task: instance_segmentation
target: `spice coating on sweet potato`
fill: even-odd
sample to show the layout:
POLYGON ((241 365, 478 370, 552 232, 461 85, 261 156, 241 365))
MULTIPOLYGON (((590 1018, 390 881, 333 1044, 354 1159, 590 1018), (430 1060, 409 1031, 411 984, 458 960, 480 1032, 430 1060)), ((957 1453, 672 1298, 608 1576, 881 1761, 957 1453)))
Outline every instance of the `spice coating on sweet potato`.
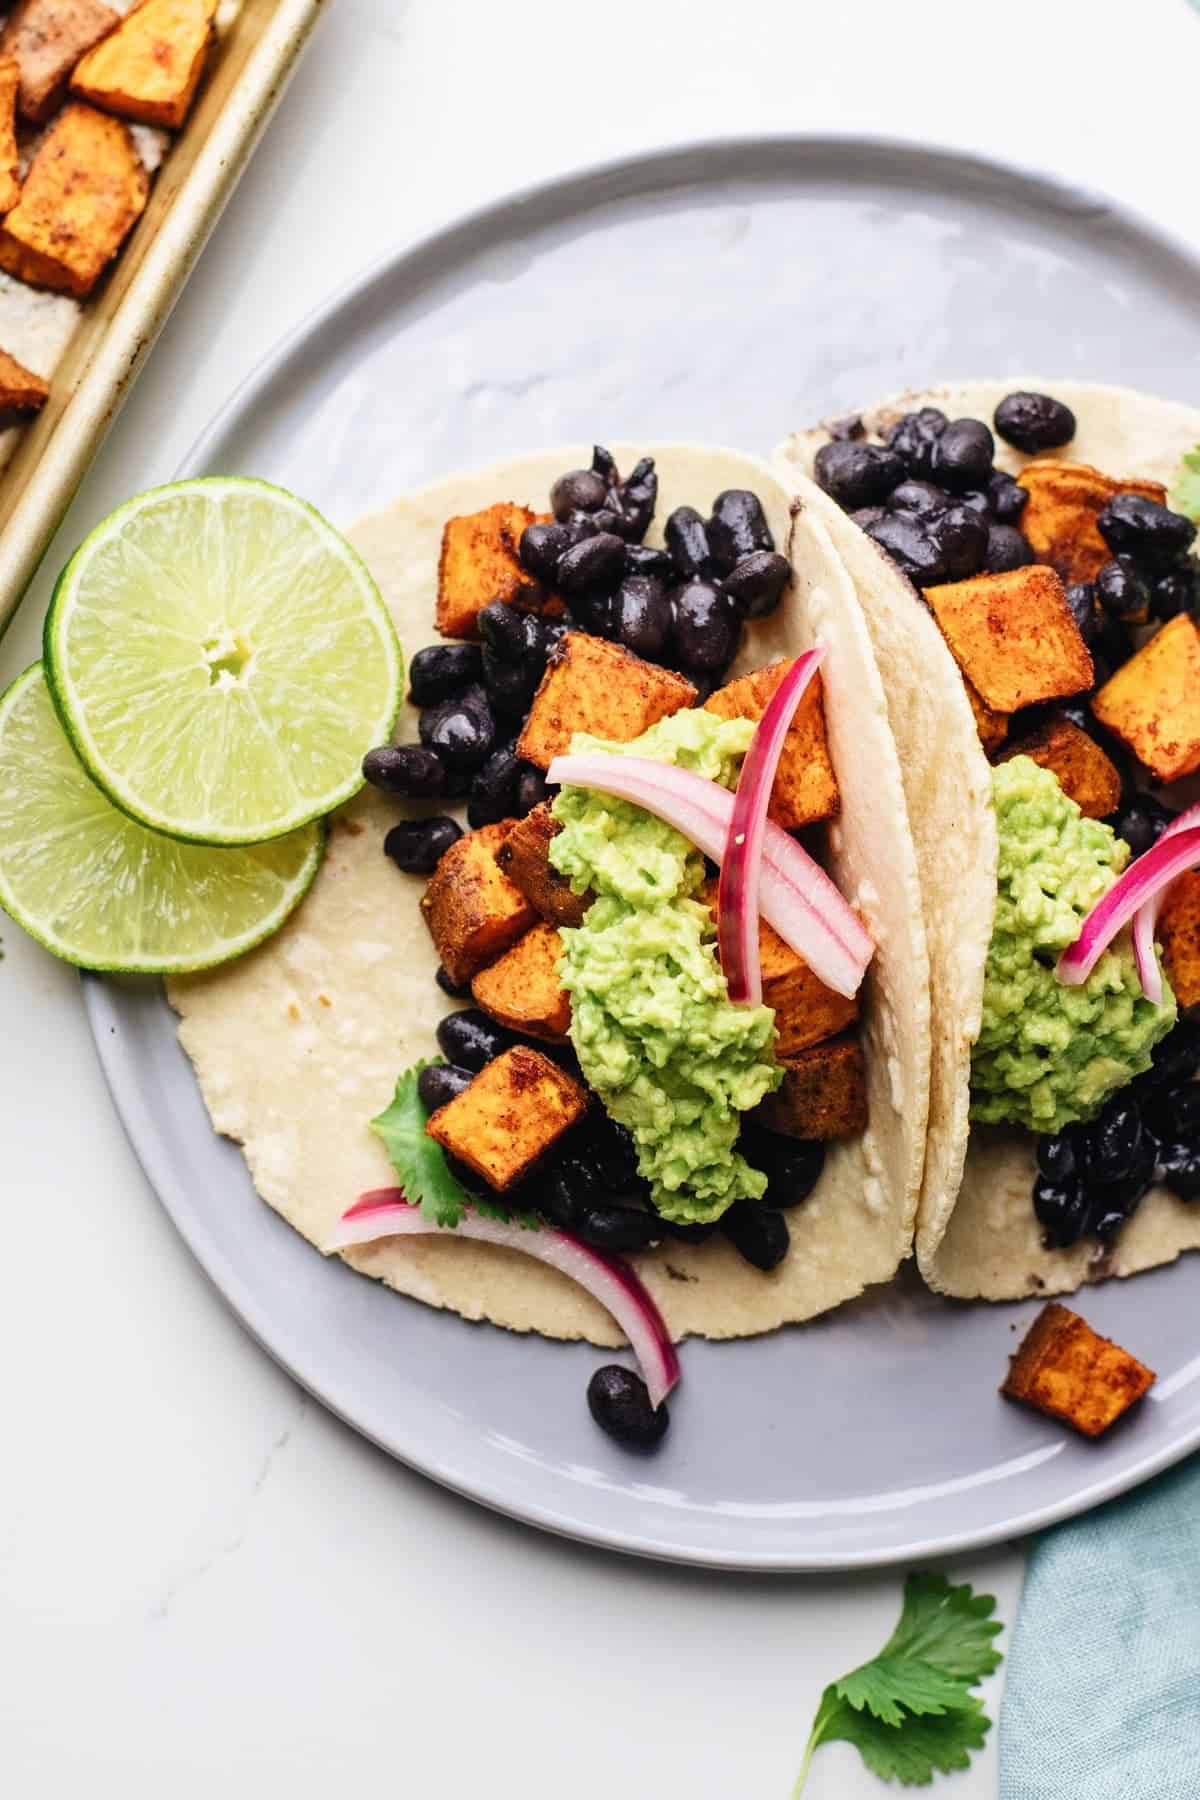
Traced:
POLYGON ((501 869, 537 910, 543 919, 554 925, 576 927, 581 923, 593 897, 590 892, 580 895, 574 893, 567 878, 554 868, 549 859, 549 846, 561 828, 552 815, 550 802, 542 802, 523 819, 516 822, 496 853, 496 860, 501 869))
POLYGON ((72 76, 70 91, 96 105, 127 118, 168 129, 182 126, 198 85, 212 38, 217 0, 143 0, 110 35, 81 59, 72 76))
POLYGON ((0 53, 12 55, 20 67, 18 107, 22 117, 33 124, 46 124, 65 95, 71 74, 82 56, 122 23, 120 13, 98 0, 18 0, 0 35, 0 53))
POLYGON ((1038 701, 1072 695, 1092 686, 1093 662, 1068 605, 1062 581, 1050 567, 1031 565, 925 589, 925 597, 957 662, 988 708, 1006 714, 1038 701))
POLYGON ((1016 478, 1030 495, 1020 519, 1021 529, 1039 561, 1053 566, 1067 584, 1091 581, 1112 555, 1095 522, 1109 500, 1119 493, 1136 493, 1165 504, 1166 490, 1159 482, 1136 480, 1118 481, 1089 465, 1038 459, 1028 464, 1016 478))
POLYGON ((564 1133, 583 1116, 589 1102, 584 1088, 544 1055, 530 1047, 518 1044, 489 1063, 460 1094, 432 1114, 425 1125, 427 1133, 501 1192, 521 1181, 564 1133))
POLYGON ((474 977, 471 993, 477 1004, 499 1023, 518 1033, 560 1043, 568 1037, 571 1019, 570 997, 559 981, 558 966, 564 949, 557 929, 543 921, 524 934, 515 945, 474 977))
POLYGON ((1011 1360, 1009 1373, 1000 1390, 1004 1395, 1061 1420, 1088 1437, 1098 1436, 1145 1394, 1156 1378, 1154 1372, 1112 1341, 1095 1333, 1083 1318, 1060 1304, 1051 1302, 1044 1307, 1011 1360))
POLYGON ((1170 783, 1200 769, 1200 630, 1187 614, 1178 614, 1126 662, 1094 696, 1091 709, 1097 719, 1122 739, 1159 782, 1170 783))
MULTIPOLYGON (((840 804, 839 792, 827 745, 821 677, 818 671, 805 692, 785 739, 769 806, 769 817, 787 831, 837 815, 840 804)), ((726 719, 743 718, 760 721, 770 700, 792 663, 784 659, 738 678, 715 691, 704 704, 704 709, 726 719)))
POLYGON ((0 349, 0 412, 9 411, 36 412, 44 405, 49 393, 48 383, 42 378, 26 368, 6 352, 0 349))
POLYGON ((0 267, 20 279, 85 299, 144 209, 148 195, 148 179, 126 125, 80 102, 66 106, 44 139, 29 170, 18 203, 0 225, 0 267))
POLYGON ((494 855, 512 826, 505 820, 463 835, 444 853, 430 879, 419 905, 442 963, 455 986, 465 985, 488 963, 495 960, 537 921, 533 907, 498 867, 494 855))
POLYGON ((963 682, 974 717, 979 738, 985 754, 990 756, 1005 742, 1009 727, 1009 714, 990 709, 965 674, 963 682))
POLYGON ((467 640, 478 639, 478 613, 496 599, 524 610, 551 613, 562 612, 562 601, 547 594, 519 562, 518 549, 521 534, 538 516, 530 509, 511 502, 498 502, 480 512, 452 517, 444 526, 438 570, 436 627, 443 636, 467 640))
POLYGON ((1121 776, 1115 765, 1093 738, 1066 718, 1049 722, 1005 750, 996 760, 1002 763, 1022 754, 1054 774, 1065 794, 1078 805, 1083 815, 1095 819, 1105 819, 1117 809, 1121 798, 1121 776))
POLYGON ((848 1036, 821 1042, 794 1055, 780 1059, 785 1075, 779 1088, 760 1103, 752 1116, 769 1130, 799 1138, 824 1140, 859 1135, 867 1125, 867 1102, 865 1060, 858 1038, 848 1036))
POLYGON ((646 662, 616 644, 573 631, 566 636, 550 660, 534 698, 517 746, 519 756, 545 770, 557 755, 567 753, 574 733, 585 732, 618 742, 628 742, 665 717, 693 704, 697 690, 683 676, 646 662))
POLYGON ((0 53, 0 213, 6 213, 16 205, 20 194, 20 160, 16 132, 16 111, 20 80, 19 66, 12 55, 0 53))
POLYGON ((1172 884, 1164 900, 1158 923, 1157 935, 1162 947, 1164 965, 1179 1006, 1186 1009, 1200 1006, 1200 869, 1186 872, 1172 884))

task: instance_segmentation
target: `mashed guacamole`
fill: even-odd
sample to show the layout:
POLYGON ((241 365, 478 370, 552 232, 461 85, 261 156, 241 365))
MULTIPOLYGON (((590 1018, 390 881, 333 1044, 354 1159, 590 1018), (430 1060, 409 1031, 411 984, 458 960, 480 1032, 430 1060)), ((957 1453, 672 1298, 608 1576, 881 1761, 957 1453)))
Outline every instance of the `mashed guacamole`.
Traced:
POLYGON ((1142 995, 1127 933, 1117 940, 1082 986, 1064 986, 1054 973, 1058 954, 1077 938, 1084 917, 1126 865, 1129 847, 1105 824, 1083 817, 1051 773, 1022 755, 995 767, 992 773, 999 838, 998 897, 986 967, 982 1027, 972 1061, 972 1116, 979 1121, 1016 1123, 1039 1133, 1054 1133, 1070 1122, 1092 1117, 1111 1094, 1150 1066, 1152 1048, 1174 1024, 1177 1007, 1164 981, 1164 1003, 1156 1006, 1142 995))
MULTIPOLYGON (((735 1152, 741 1113, 757 1104, 782 1079, 772 1053, 774 1014, 770 1008, 730 1005, 717 957, 713 916, 694 896, 705 877, 703 858, 679 832, 627 802, 567 787, 554 802, 554 815, 563 828, 550 845, 550 860, 580 894, 590 888, 596 896, 580 928, 561 931, 565 949, 559 972, 572 1000, 571 1037, 585 1077, 612 1116, 632 1131, 642 1173, 651 1185, 653 1202, 663 1216, 680 1223, 712 1222, 739 1198, 761 1198, 767 1179, 735 1152)), ((599 749, 672 763, 730 786, 755 729, 749 720, 724 720, 698 709, 678 712, 626 744, 575 735, 572 751, 599 749)))

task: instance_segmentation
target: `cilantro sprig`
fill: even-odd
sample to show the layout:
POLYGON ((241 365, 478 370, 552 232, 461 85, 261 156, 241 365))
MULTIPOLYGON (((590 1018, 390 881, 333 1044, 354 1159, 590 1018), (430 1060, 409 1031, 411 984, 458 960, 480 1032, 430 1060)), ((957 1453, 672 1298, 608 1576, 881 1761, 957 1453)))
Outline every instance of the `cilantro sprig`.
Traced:
POLYGON ((1200 522, 1200 444, 1194 449, 1183 456, 1181 469, 1168 497, 1168 503, 1172 509, 1200 522))
POLYGON ((880 1654, 824 1689, 793 1794, 795 1800, 805 1785, 814 1751, 823 1743, 839 1740, 854 1744, 866 1765, 883 1780, 913 1787, 930 1783, 934 1775, 967 1768, 972 1752, 981 1748, 991 1724, 980 1699, 971 1691, 1002 1659, 991 1643, 1002 1627, 993 1617, 995 1602, 991 1595, 975 1595, 969 1583, 953 1587, 943 1575, 919 1573, 908 1577, 900 1619, 880 1654))
POLYGON ((418 1077, 431 1059, 422 1059, 399 1076, 391 1104, 369 1123, 382 1140, 407 1202, 419 1207, 424 1217, 439 1228, 456 1229, 468 1209, 477 1215, 512 1222, 531 1229, 539 1228, 535 1215, 510 1212, 481 1195, 468 1192, 452 1174, 442 1146, 424 1131, 428 1114, 418 1092, 418 1077))

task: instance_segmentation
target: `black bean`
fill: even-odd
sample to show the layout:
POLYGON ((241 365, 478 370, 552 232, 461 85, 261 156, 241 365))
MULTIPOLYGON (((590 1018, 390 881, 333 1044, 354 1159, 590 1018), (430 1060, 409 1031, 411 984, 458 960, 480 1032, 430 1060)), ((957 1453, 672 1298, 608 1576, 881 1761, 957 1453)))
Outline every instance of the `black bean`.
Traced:
POLYGON ((1111 1179, 1100 1180, 1089 1177, 1085 1185, 1089 1205, 1088 1232, 1106 1241, 1111 1240, 1135 1211, 1154 1180, 1158 1151, 1154 1139, 1147 1133, 1140 1138, 1133 1162, 1125 1172, 1111 1179))
POLYGON ((672 563, 680 578, 687 579, 697 576, 706 578, 713 574, 715 568, 704 519, 694 507, 680 506, 668 516, 665 527, 666 546, 672 563))
POLYGON ((620 537, 612 533, 600 533, 584 540, 567 551, 559 561, 558 585, 564 595, 573 601, 576 596, 612 593, 622 577, 624 561, 624 545, 620 537))
POLYGON ((651 575, 669 585, 675 578, 675 566, 667 550, 640 544, 626 544, 624 556, 624 569, 627 574, 651 575))
POLYGON ((559 560, 574 540, 569 529, 559 523, 537 522, 526 527, 519 540, 518 555, 522 566, 539 580, 552 587, 556 584, 559 560))
POLYGON ((989 492, 981 489, 971 489, 957 496, 957 503, 968 508, 989 524, 993 522, 989 492))
POLYGON ((1028 541, 1015 526, 1004 524, 995 524, 988 528, 987 546, 984 558, 984 570, 989 573, 1003 572, 1032 564, 1035 560, 1034 552, 1028 541))
POLYGON ((930 529, 939 550, 947 579, 952 581, 966 579, 978 573, 990 546, 991 531, 978 512, 963 503, 949 508, 930 522, 930 529))
POLYGON ((626 520, 624 514, 615 506, 611 504, 590 515, 573 515, 574 519, 586 518, 592 527, 588 535, 593 536, 599 533, 619 536, 624 540, 626 533, 626 520))
POLYGON ((1095 593, 1100 606, 1109 614, 1121 620, 1139 622, 1148 617, 1150 601, 1149 586, 1129 556, 1123 555, 1102 565, 1095 578, 1095 593))
POLYGON ((1077 1142, 1077 1153, 1081 1156, 1086 1180, 1109 1183, 1123 1179, 1137 1164, 1142 1142, 1142 1120, 1137 1106, 1121 1093, 1106 1105, 1097 1119, 1081 1130, 1077 1142))
POLYGON ((1200 611, 1200 586, 1197 567, 1191 559, 1187 559, 1179 567, 1171 569, 1157 576, 1153 584, 1150 606, 1153 617, 1164 622, 1182 613, 1200 611))
POLYGON ((449 1064, 432 1063, 420 1071, 417 1084, 418 1095, 427 1112, 432 1112, 453 1099, 468 1086, 474 1077, 472 1071, 449 1064))
POLYGON ((520 661, 530 648, 531 632, 540 640, 540 624, 535 615, 523 613, 497 599, 481 609, 478 615, 478 628, 484 645, 505 660, 520 661))
POLYGON ((769 1206, 746 1200, 738 1200, 721 1217, 720 1224, 725 1234, 744 1259, 757 1268, 768 1271, 776 1267, 786 1256, 790 1240, 788 1225, 783 1213, 769 1206))
POLYGON ((760 618, 768 615, 775 610, 791 578, 791 567, 786 557, 777 552, 760 549, 741 559, 721 584, 744 618, 760 618))
POLYGON ((470 982, 460 983, 455 983, 444 966, 439 966, 435 977, 438 987, 451 998, 461 998, 470 994, 471 990, 470 982))
POLYGON ((922 586, 935 584, 945 579, 945 568, 940 549, 932 534, 928 523, 906 513, 888 514, 868 528, 868 534, 913 581, 922 586))
POLYGON ((514 1041, 513 1034, 497 1024, 478 1008, 468 1008, 447 1015, 439 1021, 436 1031, 437 1044, 449 1062, 476 1073, 510 1047, 514 1041))
POLYGON ((619 481, 616 463, 611 453, 606 447, 596 444, 593 448, 591 470, 603 479, 607 487, 615 487, 619 481))
POLYGON ((937 408, 924 408, 904 415, 891 428, 887 436, 887 444, 902 460, 909 474, 925 479, 931 474, 933 447, 948 424, 947 416, 937 408))
POLYGON ((675 646, 680 661, 684 669, 709 672, 724 668, 735 652, 740 632, 740 619, 732 599, 711 583, 696 579, 675 589, 671 595, 675 646))
POLYGON ((586 1153, 601 1188, 608 1193, 629 1193, 640 1187, 637 1149, 632 1133, 624 1126, 596 1108, 587 1124, 586 1153))
POLYGON ((751 1164, 768 1176, 766 1203, 771 1208, 784 1209, 802 1202, 813 1190, 824 1168, 826 1148, 823 1142, 796 1139, 773 1133, 755 1125, 744 1125, 738 1148, 751 1164))
POLYGON ((1175 1086, 1192 1077, 1200 1070, 1200 1021, 1180 1020, 1168 1035, 1155 1046, 1152 1052, 1152 1069, 1140 1079, 1147 1084, 1175 1086))
POLYGON ((1041 1136, 1037 1141, 1036 1156, 1039 1171, 1049 1182, 1061 1185, 1071 1182, 1078 1174, 1078 1160, 1074 1130, 1069 1127, 1054 1135, 1041 1136))
POLYGON ((620 535, 629 541, 636 542, 642 539, 653 518, 658 492, 658 481, 653 458, 642 458, 617 490, 622 522, 618 529, 620 535))
POLYGON ((480 650, 477 644, 456 644, 431 645, 416 653, 409 664, 409 694, 413 704, 423 707, 435 704, 455 693, 464 686, 480 680, 481 666, 480 650))
POLYGON ((692 1245, 702 1244, 710 1239, 719 1228, 715 1223, 680 1223, 660 1218, 659 1225, 660 1237, 692 1245))
POLYGON ((1066 598, 1073 617, 1085 643, 1090 645, 1097 641, 1101 623, 1097 613, 1095 590, 1091 583, 1075 583, 1066 588, 1066 598))
POLYGON ((1128 658, 1132 651, 1132 646, 1129 628, 1120 618, 1100 605, 1098 596, 1096 614, 1099 624, 1092 648, 1096 665, 1095 685, 1099 686, 1106 677, 1102 670, 1110 674, 1128 658))
POLYGON ((1071 441, 1076 432, 1076 418, 1069 407, 1049 395, 1026 391, 1014 391, 1001 400, 994 412, 994 423, 997 434, 1022 452, 1029 454, 1060 447, 1071 441))
POLYGON ((1040 1174, 1035 1179, 1033 1190, 1033 1207, 1035 1215, 1043 1228, 1045 1245, 1050 1248, 1063 1248, 1077 1242, 1087 1228, 1089 1212, 1088 1198, 1081 1184, 1075 1180, 1048 1179, 1040 1174))
POLYGON ((1175 1087, 1164 1086, 1153 1089, 1143 1102, 1143 1114, 1147 1128, 1163 1143, 1186 1143, 1200 1150, 1200 1083, 1188 1080, 1175 1087))
POLYGON ((1192 520, 1143 495, 1125 492, 1115 495, 1098 515, 1097 526, 1113 554, 1131 555, 1151 571, 1163 571, 1188 551, 1196 536, 1196 525, 1192 520))
POLYGON ((601 1367, 592 1375, 587 1391, 588 1406, 594 1420, 607 1434, 625 1446, 647 1451, 656 1447, 666 1434, 669 1424, 669 1413, 665 1403, 652 1407, 646 1385, 640 1376, 621 1365, 614 1364, 601 1367))
POLYGON ((553 484, 550 494, 551 508, 557 521, 564 522, 575 512, 593 513, 605 504, 610 486, 603 476, 591 470, 577 469, 560 476, 553 484))
POLYGON ((648 1247, 659 1234, 658 1214, 643 1207, 597 1202, 587 1206, 581 1211, 574 1229, 581 1241, 593 1248, 614 1253, 625 1253, 648 1247))
POLYGON ((576 595, 572 601, 572 616, 580 628, 589 634, 611 640, 614 632, 614 593, 595 593, 576 595))
POLYGON ((1134 856, 1140 856, 1156 843, 1164 830, 1177 816, 1174 810, 1150 794, 1139 793, 1112 818, 1112 829, 1128 843, 1134 856))
POLYGON ((463 835, 460 826, 449 816, 437 815, 427 819, 402 821, 390 829, 384 839, 384 852, 403 872, 411 874, 432 874, 443 854, 463 835))
POLYGON ((518 760, 511 745, 504 745, 491 753, 472 780, 467 813, 468 824, 473 830, 514 816, 518 770, 518 760))
POLYGON ((484 652, 484 679, 486 690, 495 713, 511 721, 522 718, 528 710, 544 670, 544 662, 511 662, 500 657, 488 646, 484 652))
POLYGON ((985 487, 991 475, 994 444, 992 433, 982 421, 970 417, 953 420, 941 433, 934 444, 931 458, 930 471, 934 480, 954 492, 985 487))
POLYGON ((478 1195, 486 1198, 494 1204, 500 1198, 486 1178, 464 1161, 447 1150, 444 1154, 447 1168, 456 1181, 470 1194, 478 1195))
POLYGON ((626 575, 611 601, 611 635, 614 641, 646 660, 657 661, 664 659, 672 634, 672 609, 664 584, 654 576, 626 575))
POLYGON ((544 774, 537 766, 523 761, 518 764, 515 794, 514 817, 522 818, 548 798, 549 790, 544 774))
POLYGON ((446 772, 442 762, 433 750, 417 745, 383 746, 369 751, 362 761, 363 776, 369 783, 382 791, 410 798, 435 798, 446 790, 446 772))
POLYGON ((774 551, 775 543, 760 501, 752 491, 745 489, 723 490, 714 501, 712 515, 708 523, 708 538, 718 573, 728 575, 741 559, 757 551, 774 551))
POLYGON ((944 490, 927 481, 915 478, 907 478, 893 490, 889 500, 889 508, 908 512, 919 518, 925 519, 932 518, 944 512, 953 504, 952 497, 944 490))
POLYGON ((992 515, 998 523, 1016 524, 1029 500, 1028 490, 1005 471, 995 470, 989 478, 987 489, 992 515))
POLYGON ((816 454, 814 470, 818 482, 844 510, 852 510, 885 501, 905 476, 905 464, 893 450, 867 443, 837 441, 824 444, 816 454))
POLYGON ((836 441, 850 441, 861 439, 865 434, 865 429, 861 415, 853 415, 831 422, 828 426, 829 437, 836 441))
POLYGON ((485 690, 480 686, 471 686, 452 698, 422 712, 419 723, 419 733, 422 743, 439 755, 449 770, 472 770, 481 764, 495 741, 495 721, 485 690))
POLYGON ((888 508, 879 505, 854 509, 849 514, 850 519, 863 531, 869 531, 870 527, 886 516, 888 508))
POLYGON ((1200 1146, 1185 1144, 1172 1144, 1160 1148, 1157 1170, 1158 1179, 1180 1199, 1190 1202, 1200 1199, 1200 1146))

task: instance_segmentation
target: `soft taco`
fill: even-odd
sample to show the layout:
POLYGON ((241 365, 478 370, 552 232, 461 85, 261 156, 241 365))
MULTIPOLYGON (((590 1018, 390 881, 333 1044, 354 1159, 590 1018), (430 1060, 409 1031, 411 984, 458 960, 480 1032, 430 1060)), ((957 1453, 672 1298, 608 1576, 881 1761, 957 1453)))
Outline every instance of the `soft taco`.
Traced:
POLYGON ((1200 1003, 1200 874, 1185 872, 1200 743, 1200 566, 1194 556, 1200 411, 1128 391, 1064 380, 973 381, 910 394, 787 440, 774 464, 802 512, 825 527, 857 589, 882 671, 920 866, 931 967, 933 1045, 930 1132, 916 1236, 918 1262, 929 1284, 951 1295, 1000 1299, 1056 1292, 1159 1265, 1200 1244, 1200 1110, 1194 1081, 1200 1037, 1188 1011, 1200 1003), (1143 897, 1134 928, 1111 933, 1138 881, 1143 897))
MULTIPOLYGON (((924 1158, 929 1080, 929 980, 918 873, 884 689, 856 590, 815 511, 790 521, 789 497, 763 464, 720 450, 668 445, 613 488, 638 451, 598 452, 581 486, 578 450, 552 450, 440 482, 364 520, 349 534, 379 583, 407 651, 430 643, 436 616, 447 646, 410 662, 410 678, 426 700, 440 692, 438 670, 480 680, 479 610, 487 605, 481 666, 500 692, 503 630, 538 640, 541 675, 490 741, 518 729, 518 784, 497 749, 471 781, 470 830, 460 836, 461 807, 442 798, 422 804, 369 788, 332 820, 327 857, 303 909, 270 943, 234 966, 171 982, 170 997, 216 1128, 241 1144, 260 1195, 314 1245, 327 1247, 349 1201, 397 1180, 378 1130, 401 1073, 436 1055, 435 1028, 453 1013, 484 1011, 538 1081, 531 1154, 512 1150, 530 1123, 511 1087, 489 1121, 501 1146, 464 1142, 453 1124, 485 1075, 425 1073, 423 1092, 445 1100, 429 1122, 457 1174, 489 1205, 547 1205, 534 1191, 563 1149, 554 1110, 572 1098, 546 1067, 574 1087, 596 1061, 572 1036, 599 1004, 577 943, 588 915, 588 873, 607 894, 603 843, 619 840, 633 809, 569 786, 579 805, 565 827, 545 775, 578 730, 684 763, 719 727, 727 783, 785 669, 816 643, 824 659, 785 743, 771 811, 788 831, 800 827, 870 937, 870 968, 857 996, 830 995, 779 938, 761 938, 765 998, 778 1004, 754 1048, 743 1102, 759 1110, 723 1163, 740 1165, 748 1131, 808 1145, 808 1177, 794 1193, 769 1189, 784 1235, 741 1251, 713 1186, 698 1201, 687 1172, 633 1131, 639 1159, 674 1212, 629 1257, 674 1336, 740 1337, 813 1317, 890 1277, 910 1250, 924 1158), (619 646, 612 588, 572 579, 572 630, 562 632, 563 595, 530 571, 554 546, 548 499, 574 480, 581 503, 621 494, 640 519, 600 518, 627 538, 620 605, 692 579, 747 584, 742 623, 734 661, 716 673, 702 641, 687 675, 619 646), (819 1116, 821 1077, 835 1066, 862 1084, 847 1111, 830 1099, 826 1131, 819 1116), (545 844, 573 824, 591 864, 559 870, 545 844), (478 884, 501 884, 502 925, 462 913, 478 884), (477 1178, 508 1153, 521 1176, 510 1191, 477 1178), (432 870, 427 882, 397 871, 384 842, 405 867, 432 870), (450 809, 459 823, 431 830, 427 815, 450 809), (664 720, 687 745, 664 749, 664 720), (717 529, 696 511, 716 497, 717 529), (747 491, 762 505, 738 515, 747 491), (790 537, 791 572, 777 566, 790 537)), ((356 1268, 409 1296, 517 1330, 612 1345, 621 1335, 598 1302, 553 1267, 448 1229, 430 1236, 385 1238, 344 1251, 356 1268)), ((703 1011, 691 1066, 697 1094, 745 1049, 742 1036, 711 1038, 703 1011)), ((453 739, 455 721, 406 705, 396 743, 428 750, 453 739)), ((671 906, 691 916, 710 897, 695 853, 671 906)), ((714 969, 711 926, 699 935, 708 994, 714 969)), ((709 602, 697 593, 690 627, 703 638, 709 602)), ((398 764, 387 751, 373 765, 383 785, 398 764)), ((457 1045, 470 1026, 443 1026, 443 1041, 457 1045)), ((401 758, 410 792, 421 757, 401 758)), ((639 1175, 641 1214, 652 1186, 639 1175)))

